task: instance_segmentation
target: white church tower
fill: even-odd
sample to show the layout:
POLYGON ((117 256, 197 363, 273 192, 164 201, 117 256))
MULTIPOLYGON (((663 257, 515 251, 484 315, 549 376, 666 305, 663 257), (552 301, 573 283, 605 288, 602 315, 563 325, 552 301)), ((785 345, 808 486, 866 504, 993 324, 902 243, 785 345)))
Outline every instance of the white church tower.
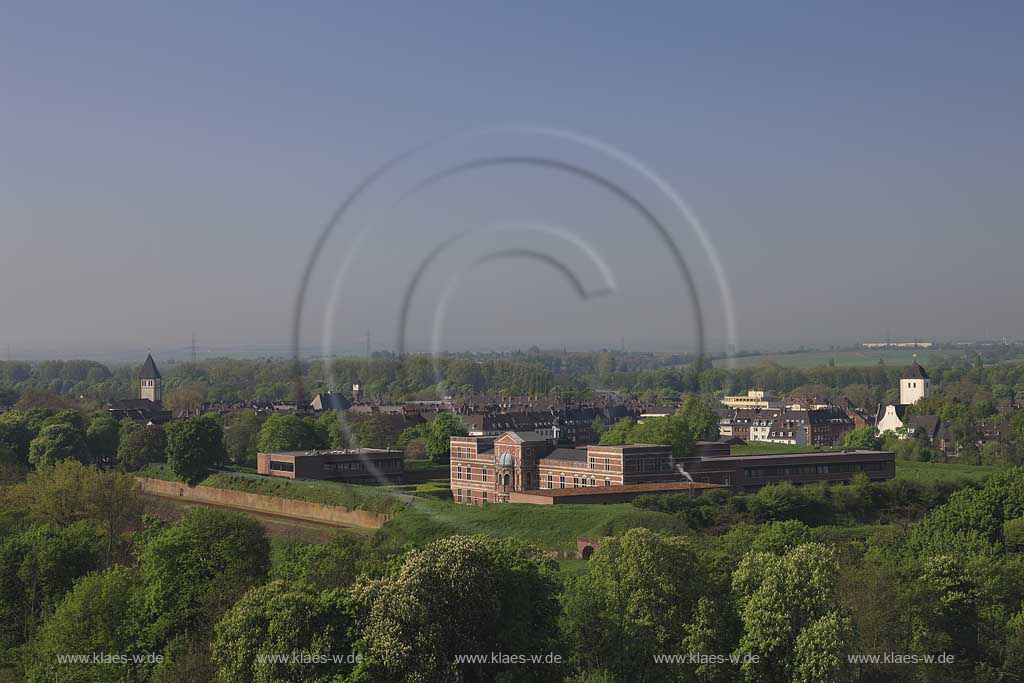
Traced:
POLYGON ((139 376, 140 382, 140 398, 149 400, 155 403, 161 403, 162 396, 161 377, 151 354, 148 354, 139 376))
POLYGON ((901 376, 900 385, 900 405, 912 405, 921 399, 930 397, 930 378, 923 368, 918 364, 915 356, 913 364, 906 369, 901 376))

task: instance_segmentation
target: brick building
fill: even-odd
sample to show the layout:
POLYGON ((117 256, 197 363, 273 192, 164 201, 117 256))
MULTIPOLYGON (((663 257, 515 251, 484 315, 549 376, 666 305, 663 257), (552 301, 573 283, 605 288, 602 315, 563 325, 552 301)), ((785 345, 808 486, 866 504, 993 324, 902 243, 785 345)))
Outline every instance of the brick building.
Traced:
POLYGON ((670 445, 635 445, 574 447, 559 438, 557 425, 554 438, 546 438, 536 433, 508 431, 498 436, 451 437, 450 475, 453 498, 456 503, 474 504, 509 502, 512 492, 619 487, 645 483, 678 482, 683 478, 674 466, 670 445))

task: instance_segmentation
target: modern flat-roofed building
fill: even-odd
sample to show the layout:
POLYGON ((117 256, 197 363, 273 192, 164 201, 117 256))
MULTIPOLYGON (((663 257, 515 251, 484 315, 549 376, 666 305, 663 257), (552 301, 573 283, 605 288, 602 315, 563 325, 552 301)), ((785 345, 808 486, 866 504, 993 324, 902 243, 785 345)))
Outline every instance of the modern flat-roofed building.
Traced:
POLYGON ((740 492, 756 491, 766 485, 787 481, 800 485, 819 482, 842 483, 849 482, 857 473, 864 473, 872 482, 895 478, 895 454, 890 451, 855 450, 838 452, 813 452, 794 454, 767 454, 759 455, 698 457, 685 459, 683 465, 687 473, 697 482, 725 484, 740 492))
POLYGON ((289 478, 326 479, 355 483, 401 483, 404 470, 404 455, 402 451, 366 448, 286 452, 261 452, 257 454, 257 470, 259 474, 289 478))
POLYGON ((772 409, 781 409, 783 406, 783 402, 780 398, 768 395, 765 391, 757 390, 749 390, 745 396, 726 396, 722 398, 721 403, 730 408, 749 408, 772 409))

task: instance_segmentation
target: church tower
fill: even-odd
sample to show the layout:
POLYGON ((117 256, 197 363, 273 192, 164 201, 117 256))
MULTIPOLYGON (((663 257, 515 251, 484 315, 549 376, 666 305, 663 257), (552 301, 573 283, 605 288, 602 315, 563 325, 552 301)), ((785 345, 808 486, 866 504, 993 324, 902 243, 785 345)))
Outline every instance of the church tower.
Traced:
POLYGON ((139 375, 140 383, 140 398, 149 400, 155 403, 160 403, 162 398, 161 376, 153 358, 149 353, 139 375))
POLYGON ((930 397, 930 379, 927 373, 918 363, 915 356, 913 364, 906 369, 901 376, 900 385, 900 405, 912 405, 921 399, 930 397))

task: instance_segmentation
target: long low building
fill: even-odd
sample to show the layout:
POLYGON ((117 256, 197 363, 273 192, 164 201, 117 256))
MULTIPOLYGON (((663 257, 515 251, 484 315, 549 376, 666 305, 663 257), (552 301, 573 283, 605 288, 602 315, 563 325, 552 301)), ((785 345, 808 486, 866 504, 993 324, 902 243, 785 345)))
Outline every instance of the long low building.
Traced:
POLYGON ((366 448, 285 452, 261 452, 257 454, 257 472, 262 475, 290 478, 325 479, 355 483, 401 483, 404 470, 404 455, 403 451, 366 448))
POLYGON ((548 505, 618 503, 631 501, 642 495, 670 493, 687 493, 691 495, 699 495, 710 489, 723 488, 722 485, 701 482, 673 481, 638 484, 614 485, 606 487, 527 490, 509 493, 509 502, 548 505))
POLYGON ((856 474, 862 473, 874 482, 895 478, 895 454, 889 451, 853 450, 837 452, 814 452, 790 454, 766 454, 758 455, 698 457, 684 460, 683 465, 689 475, 697 482, 721 484, 730 486, 736 491, 753 492, 767 485, 787 481, 797 484, 807 484, 820 482, 843 483, 849 482, 856 474))

